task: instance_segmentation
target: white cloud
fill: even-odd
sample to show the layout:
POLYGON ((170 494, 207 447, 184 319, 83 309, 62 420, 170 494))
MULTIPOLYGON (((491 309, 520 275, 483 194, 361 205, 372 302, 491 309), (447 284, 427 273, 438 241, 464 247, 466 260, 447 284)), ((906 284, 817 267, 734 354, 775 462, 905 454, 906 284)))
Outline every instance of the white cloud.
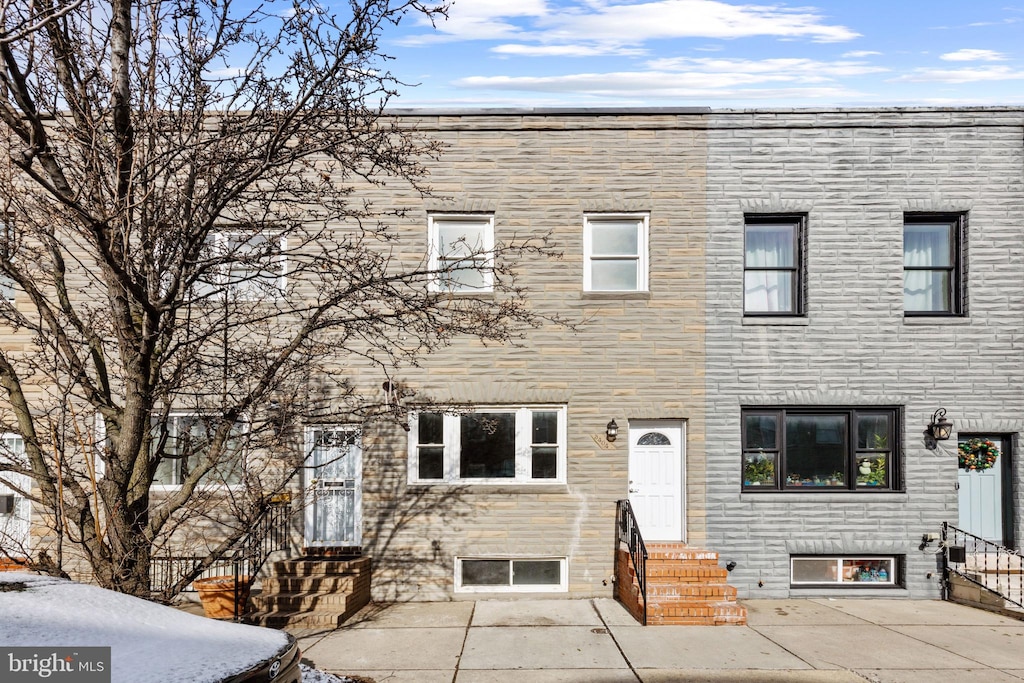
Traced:
POLYGON ((621 56, 639 56, 646 54, 646 50, 635 48, 610 48, 581 45, 540 45, 505 44, 492 47, 491 51, 497 54, 513 56, 542 57, 580 57, 621 56))
POLYGON ((1024 71, 1018 71, 1006 66, 988 66, 984 67, 945 70, 924 68, 912 70, 912 72, 891 80, 893 82, 937 82, 954 84, 1024 79, 1024 71))
POLYGON ((1001 53, 992 50, 982 49, 961 49, 956 51, 940 55, 940 59, 947 61, 1002 61, 1007 58, 1001 53))
POLYGON ((447 21, 440 21, 435 32, 407 37, 400 42, 407 46, 454 41, 511 38, 546 45, 574 45, 585 43, 609 49, 641 45, 650 40, 688 38, 728 39, 763 36, 785 39, 807 39, 817 42, 840 42, 856 38, 859 34, 843 26, 829 23, 812 8, 788 8, 777 5, 744 4, 737 5, 717 0, 654 0, 632 3, 621 0, 565 0, 558 7, 543 0, 468 0, 452 4, 447 21))
POLYGON ((523 34, 523 29, 508 20, 528 18, 537 19, 548 15, 550 11, 545 0, 516 0, 512 2, 505 0, 467 0, 463 2, 453 2, 449 9, 447 18, 439 18, 434 29, 428 20, 422 17, 419 22, 430 29, 428 33, 410 36, 395 41, 399 44, 409 46, 420 46, 438 42, 446 42, 454 40, 491 40, 512 38, 523 34))
POLYGON ((831 99, 855 96, 855 92, 839 87, 808 87, 752 88, 741 87, 762 80, 734 74, 683 74, 651 71, 645 72, 594 73, 547 77, 472 77, 461 79, 455 84, 465 88, 566 94, 615 99, 640 96, 644 98, 753 99, 759 100, 782 99, 831 99))
POLYGON ((803 82, 817 82, 839 77, 857 76, 888 71, 885 67, 870 66, 860 62, 846 61, 827 62, 801 58, 788 58, 757 60, 751 60, 727 58, 668 58, 649 61, 648 65, 651 69, 678 72, 697 72, 721 74, 741 74, 751 76, 755 75, 765 80, 791 80, 803 82))
POLYGON ((857 50, 855 51, 850 51, 842 54, 841 57, 846 58, 862 58, 870 56, 879 56, 884 53, 878 51, 862 50, 857 50))

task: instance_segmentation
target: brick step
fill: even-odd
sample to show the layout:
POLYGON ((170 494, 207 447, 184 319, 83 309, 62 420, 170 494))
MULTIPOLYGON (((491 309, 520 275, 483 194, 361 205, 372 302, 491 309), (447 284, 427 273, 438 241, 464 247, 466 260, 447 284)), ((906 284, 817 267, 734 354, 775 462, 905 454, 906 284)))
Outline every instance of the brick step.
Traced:
POLYGON ((697 600, 718 602, 735 600, 737 596, 737 589, 727 584, 670 584, 648 583, 647 588, 648 601, 664 598, 678 598, 697 601, 697 600))
POLYGON ((648 562, 658 562, 668 560, 676 560, 697 563, 704 565, 717 566, 719 559, 719 553, 698 548, 694 548, 678 544, 650 544, 646 546, 648 553, 648 562))
POLYGON ((286 627, 301 628, 336 628, 361 609, 362 605, 343 611, 294 612, 290 611, 259 611, 246 618, 249 623, 269 628, 281 629, 286 627))
POLYGON ((327 593, 351 591, 359 581, 369 581, 369 575, 366 571, 360 573, 323 576, 272 576, 262 579, 262 587, 264 592, 286 593, 298 593, 321 592, 327 593))
POLYGON ((724 583, 728 576, 728 571, 720 567, 713 567, 678 565, 652 566, 648 564, 646 570, 648 583, 672 581, 679 582, 695 582, 724 583))
POLYGON ((747 612, 744 606, 731 602, 696 603, 684 600, 660 600, 649 600, 647 608, 648 624, 707 625, 746 624, 747 612))
POLYGON ((276 593, 253 596, 252 601, 260 609, 270 611, 321 611, 345 611, 353 604, 358 601, 359 593, 276 593))
POLYGON ((361 572, 370 570, 370 557, 363 557, 358 559, 348 560, 296 559, 277 561, 273 562, 271 566, 272 571, 276 576, 308 577, 341 575, 361 572))

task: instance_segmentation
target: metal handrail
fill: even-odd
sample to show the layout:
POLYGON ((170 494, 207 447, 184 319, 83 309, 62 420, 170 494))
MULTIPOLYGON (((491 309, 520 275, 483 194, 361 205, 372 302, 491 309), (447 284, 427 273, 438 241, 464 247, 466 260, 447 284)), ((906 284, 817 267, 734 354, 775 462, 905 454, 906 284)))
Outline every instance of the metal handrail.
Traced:
POLYGON ((261 511, 244 535, 222 549, 201 555, 169 555, 153 556, 151 560, 151 586, 155 595, 166 600, 176 593, 176 587, 184 586, 196 579, 230 574, 234 580, 234 619, 239 620, 245 607, 242 595, 247 596, 260 570, 273 552, 288 549, 292 511, 289 500, 274 500, 265 502, 261 511))
POLYGON ((624 499, 617 502, 616 548, 621 543, 625 542, 629 549, 629 553, 634 569, 643 603, 642 625, 647 625, 646 562, 648 558, 648 553, 632 508, 628 500, 624 499))
POLYGON ((1005 601, 1024 608, 1024 555, 1018 552, 960 529, 944 521, 941 533, 943 569, 943 599, 950 599, 950 575, 955 575, 996 595, 1005 601), (995 587, 975 578, 978 574, 995 579, 995 587), (962 557, 951 558, 951 551, 955 548, 954 554, 962 553, 962 557))

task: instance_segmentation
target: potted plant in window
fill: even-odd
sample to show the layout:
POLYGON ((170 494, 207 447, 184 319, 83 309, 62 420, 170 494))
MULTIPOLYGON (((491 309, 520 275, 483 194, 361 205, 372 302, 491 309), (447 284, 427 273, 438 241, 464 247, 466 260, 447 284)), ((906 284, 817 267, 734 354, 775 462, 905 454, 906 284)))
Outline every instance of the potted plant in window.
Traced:
POLYGON ((745 486, 775 486, 775 464, 772 458, 765 456, 760 456, 747 459, 744 465, 743 476, 745 486))

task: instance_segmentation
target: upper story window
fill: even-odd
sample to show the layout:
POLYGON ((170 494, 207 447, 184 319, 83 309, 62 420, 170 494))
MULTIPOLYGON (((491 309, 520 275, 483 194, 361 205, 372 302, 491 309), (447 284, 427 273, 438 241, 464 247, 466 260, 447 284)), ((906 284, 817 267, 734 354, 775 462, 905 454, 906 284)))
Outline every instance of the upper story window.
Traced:
MULTIPOLYGON (((0 252, 8 258, 12 258, 14 254, 15 248, 14 242, 16 237, 12 228, 11 217, 6 217, 0 216, 0 252)), ((0 272, 0 300, 4 300, 10 302, 14 302, 16 293, 16 282, 9 276, 0 272)))
POLYGON ((458 293, 493 291, 494 217, 489 215, 432 215, 428 217, 429 239, 429 268, 442 273, 433 285, 433 289, 458 293))
POLYGON ((742 412, 742 481, 744 491, 781 491, 792 492, 841 491, 872 492, 898 490, 899 443, 899 410, 895 408, 809 408, 778 409, 745 408, 742 412))
MULTIPOLYGON (((152 442, 153 454, 162 457, 153 479, 154 486, 175 487, 180 486, 199 460, 205 456, 208 448, 214 437, 217 422, 199 416, 178 414, 169 416, 163 429, 154 419, 152 442)), ((209 485, 236 485, 241 483, 243 470, 240 438, 243 427, 237 426, 232 429, 232 434, 218 463, 202 477, 202 483, 209 485)))
POLYGON ((564 406, 538 407, 481 408, 467 414, 449 414, 434 412, 418 412, 411 417, 409 439, 409 479, 413 482, 505 483, 510 482, 545 483, 564 482, 566 475, 566 411, 564 406))
POLYGON ((256 301, 281 298, 285 293, 286 239, 281 235, 269 233, 245 233, 225 231, 209 234, 206 243, 206 255, 217 264, 196 284, 195 291, 198 296, 221 295, 240 301, 256 301))
POLYGON ((904 313, 909 316, 933 315, 962 315, 964 311, 964 269, 962 243, 966 225, 966 214, 906 214, 904 218, 904 313))
POLYGON ((805 276, 803 253, 803 247, 806 218, 799 215, 749 215, 745 216, 744 233, 744 313, 748 315, 785 315, 794 316, 803 314, 803 292, 805 276))
POLYGON ((648 227, 649 219, 647 215, 624 215, 603 214, 584 216, 584 290, 620 292, 635 291, 648 291, 648 227))

